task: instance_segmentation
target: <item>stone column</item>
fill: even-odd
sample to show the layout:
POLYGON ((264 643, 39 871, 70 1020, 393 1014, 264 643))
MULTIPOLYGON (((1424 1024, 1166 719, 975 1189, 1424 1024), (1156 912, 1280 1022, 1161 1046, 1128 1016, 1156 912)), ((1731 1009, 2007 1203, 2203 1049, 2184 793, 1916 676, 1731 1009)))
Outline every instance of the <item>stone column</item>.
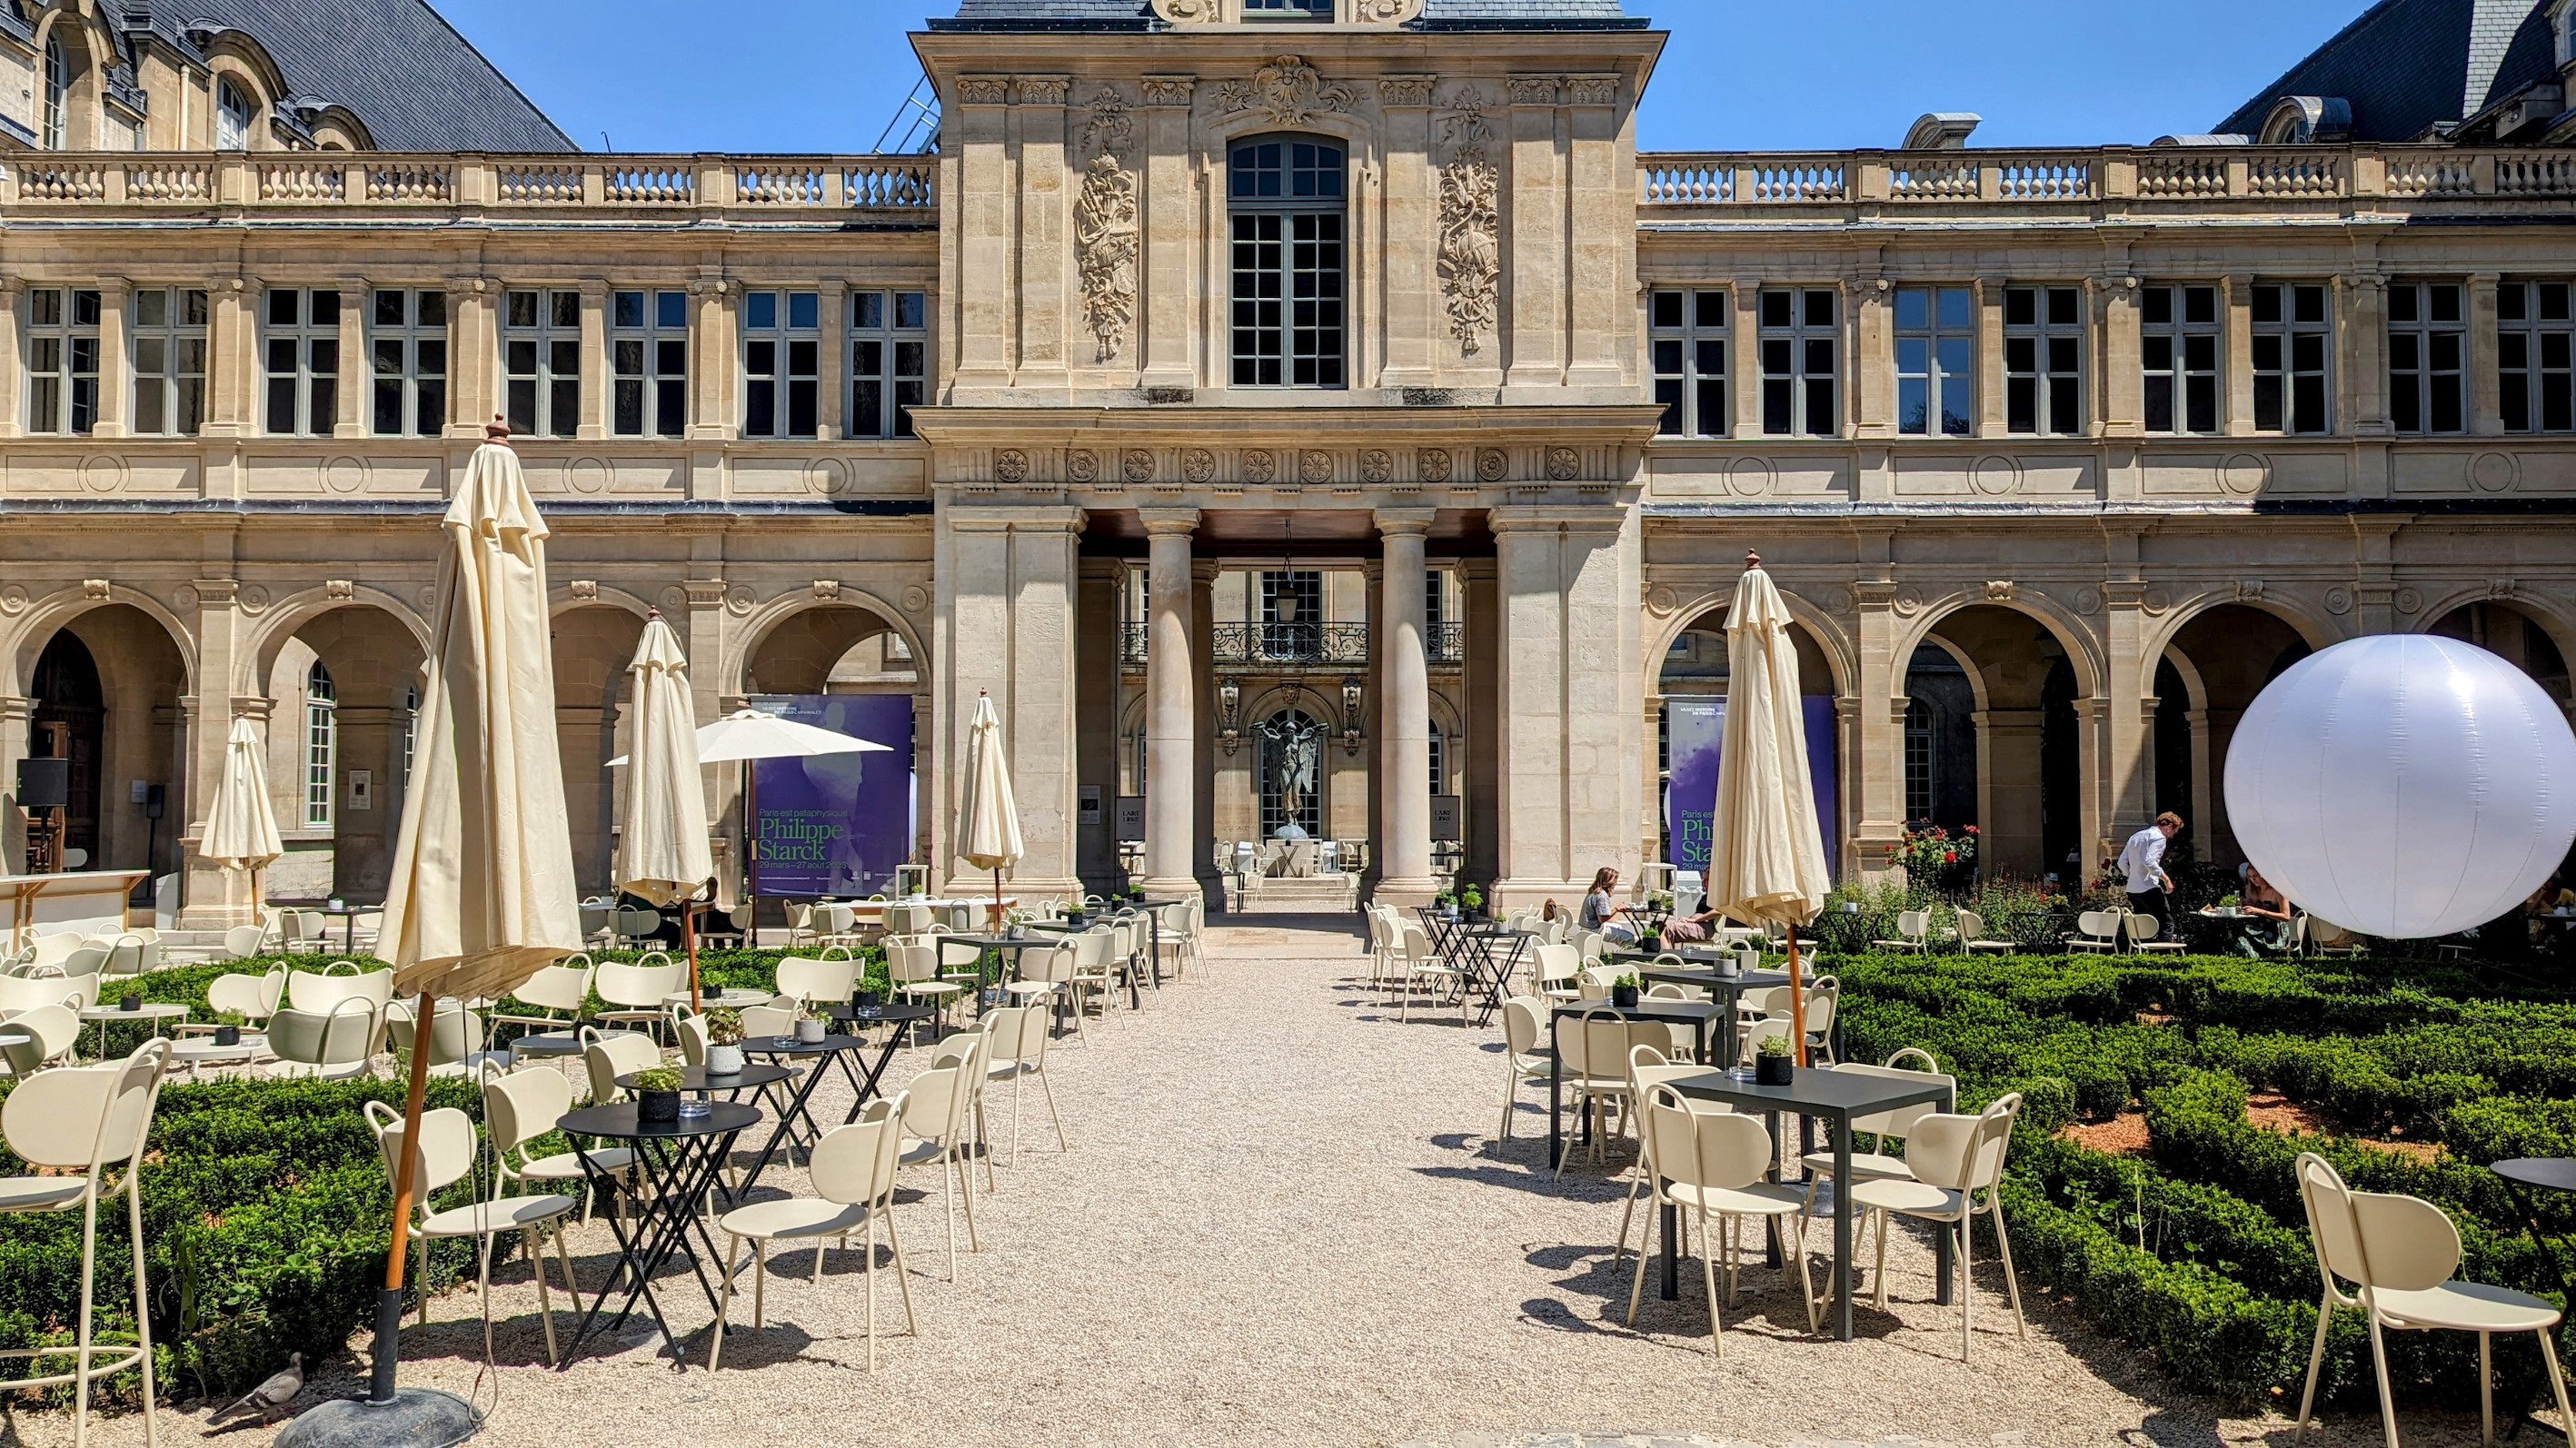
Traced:
POLYGON ((343 278, 340 283, 341 305, 338 330, 340 360, 331 435, 342 438, 361 438, 370 434, 373 375, 372 357, 368 349, 366 327, 371 301, 370 287, 363 278, 343 278))
POLYGON ((2500 377, 2496 362, 2500 355, 2497 296, 2501 279, 2495 272, 2479 272, 2469 276, 2467 290, 2469 421, 2469 432, 2480 435, 2503 434, 2500 377))
POLYGON ((1195 880, 1191 844, 1196 828, 1197 704, 1192 652, 1195 631, 1191 547, 1199 511, 1192 508, 1147 508, 1139 511, 1149 538, 1146 736, 1147 745, 1145 874, 1148 888, 1161 894, 1186 888, 1195 880))
POLYGON ((2248 274, 2229 274, 2220 279, 2222 373, 2219 384, 2224 390, 2225 409, 2221 425, 2226 436, 2249 436, 2254 432, 2251 320, 2252 277, 2248 274))
POLYGON ((1438 316, 1439 285, 1434 272, 1439 185, 1431 160, 1435 77, 1424 74, 1395 74, 1379 80, 1385 140, 1383 190, 1384 257, 1381 264, 1387 285, 1384 365, 1382 387, 1432 386, 1438 371, 1439 342, 1447 336, 1438 316))
POLYGON ((132 371, 127 339, 132 288, 124 278, 99 279, 100 302, 98 374, 98 402, 93 435, 104 439, 128 436, 131 413, 132 371))
POLYGON ((21 411, 24 385, 21 329, 24 283, 20 277, 12 275, 0 278, 0 439, 22 436, 21 411))
POLYGON ((1639 527, 1628 507, 1614 505, 1514 506, 1491 509, 1488 522, 1496 538, 1501 639, 1497 710, 1501 877, 1497 891, 1505 908, 1574 895, 1603 864, 1633 876, 1640 768, 1634 725, 1642 696, 1639 527))
POLYGON ((959 866, 954 847, 971 720, 979 693, 989 694, 1002 722, 1002 740, 1014 782, 1025 852, 1007 885, 1023 898, 1072 893, 1080 886, 1074 867, 1073 822, 1077 809, 1074 620, 1081 510, 1063 506, 1000 504, 962 506, 943 496, 935 541, 938 620, 930 668, 937 674, 932 725, 936 771, 922 795, 922 810, 933 817, 932 865, 945 887, 967 895, 991 889, 991 877, 959 866))
POLYGON ((1491 883, 1499 875, 1496 752, 1499 733, 1497 571, 1493 560, 1471 559, 1459 565, 1465 627, 1463 670, 1465 702, 1466 751, 1462 793, 1465 879, 1491 883))
POLYGON ((1562 346, 1565 297, 1566 194, 1561 182, 1564 158, 1558 135, 1558 78, 1552 75, 1514 75, 1506 78, 1510 202, 1503 208, 1504 291, 1497 362, 1507 362, 1506 387, 1550 387, 1563 384, 1562 346))
POLYGON ((1018 366, 1011 382, 1016 387, 1068 387, 1070 234, 1070 191, 1077 183, 1068 174, 1067 116, 1068 76, 1027 75, 1016 78, 1013 115, 1018 143, 1018 180, 1021 193, 1018 217, 1018 268, 1007 284, 1019 303, 1018 366))
POLYGON ((2135 438, 2144 436, 2144 412, 2142 358, 2142 319, 2138 299, 2138 280, 2133 274, 2107 278, 2095 292, 2101 311, 2098 329, 2099 345, 2094 407, 2104 437, 2135 438))
POLYGON ((1213 631, 1215 615, 1214 588, 1221 567, 1212 559, 1195 559, 1191 569, 1191 662, 1196 727, 1193 772, 1194 783, 1193 872, 1205 897, 1221 906, 1226 899, 1222 876, 1215 864, 1213 842, 1216 834, 1217 680, 1213 631))
MULTIPOLYGON (((183 778, 173 782, 165 819, 182 843, 182 926, 193 929, 226 928, 255 921, 253 887, 248 872, 224 871, 205 860, 200 852, 209 815, 222 780, 233 720, 247 717, 260 731, 263 757, 267 755, 268 729, 273 703, 263 692, 268 681, 254 678, 243 655, 236 579, 210 575, 193 583, 198 602, 190 627, 197 643, 196 692, 188 700, 183 778)), ((229 573, 234 565, 228 557, 207 560, 208 574, 229 573)), ((281 817, 281 829, 294 823, 281 817)))
POLYGON ((1014 272, 1016 207, 1009 135, 1008 80, 1000 75, 964 75, 942 99, 945 135, 942 147, 941 284, 935 293, 949 324, 942 328, 942 353, 954 388, 964 391, 1005 386, 1010 382, 1015 308, 1012 288, 1006 284, 1014 272))
POLYGON ((2214 802, 2224 796, 2211 777, 2213 755, 2212 744, 2211 711, 2203 707, 2185 711, 2189 731, 2192 786, 2188 823, 2200 832, 2200 839, 2207 842, 2199 852, 2202 859, 2215 861, 2215 844, 2220 837, 2219 822, 2214 812, 2214 802))
POLYGON ((826 279, 820 286, 818 307, 822 326, 818 349, 818 441, 837 441, 848 437, 846 406, 850 388, 846 368, 849 348, 850 288, 844 279, 826 279))
POLYGON ((2103 816, 2105 829, 2116 839, 2145 824, 2155 813, 2153 730, 2156 704, 2154 688, 2156 659, 2144 655, 2143 637, 2147 622, 2140 605, 2145 588, 2139 582, 2112 580, 2104 585, 2103 634, 2108 670, 2102 686, 2110 705, 2102 741, 2105 747, 2103 816))
POLYGON ((1189 387, 1195 384, 1192 323, 1195 301, 1193 268, 1198 199, 1195 189, 1189 133, 1195 78, 1183 76, 1146 76, 1142 82, 1144 268, 1137 340, 1130 353, 1140 360, 1145 387, 1189 387))
POLYGON ((576 435, 581 440, 597 440, 607 437, 610 401, 615 384, 607 349, 609 289, 604 280, 589 280, 581 286, 579 353, 584 382, 579 395, 576 435))
POLYGON ((447 286, 450 324, 449 370, 450 406, 445 435, 453 440, 481 442, 486 424, 501 408, 495 291, 484 278, 452 279, 447 286))
POLYGON ((736 355, 735 299, 740 291, 720 277, 701 278, 690 286, 694 313, 691 342, 691 398, 688 436, 694 440, 725 440, 735 436, 740 422, 732 407, 732 378, 739 365, 736 355))
POLYGON ((2045 873, 2041 803, 2043 777, 2040 766, 2043 713, 2042 709, 1981 709, 1971 715, 1976 730, 1980 819, 1982 826, 1981 870, 1990 876, 1998 873, 2033 878, 2045 873))
POLYGON ((2008 435, 2007 385, 2004 327, 2004 285, 1994 280, 1980 278, 1971 283, 1977 329, 1976 354, 1975 435, 1984 439, 2008 435))
POLYGON ((2340 312, 2337 329, 2341 341, 2339 409, 2330 420, 2341 431, 2360 436, 2387 436, 2392 430, 2387 408, 2386 342, 2386 278, 2375 273, 2364 273, 2337 280, 2329 303, 2340 312))
MULTIPOLYGON (((398 820, 386 806, 402 760, 401 739, 408 714, 400 708, 377 704, 357 706, 342 702, 335 710, 338 740, 334 782, 334 893, 350 900, 381 901, 389 883, 398 820), (352 775, 361 769, 372 775, 367 809, 356 808, 352 775)), ((589 714, 589 727, 595 737, 598 710, 568 711, 589 714)), ((558 710, 559 723, 566 711, 558 710)))
POLYGON ((1852 785, 1846 808, 1853 821, 1853 855, 1847 868, 1858 875, 1883 869, 1887 846, 1899 840, 1905 820, 1904 721, 1908 705, 1906 689, 1910 659, 1899 649, 1907 621, 1896 612, 1898 593, 1891 552, 1892 534, 1883 530, 1864 530, 1855 535, 1855 597, 1858 615, 1858 705, 1845 776, 1852 785))
POLYGON ((27 816, 16 797, 18 763, 31 755, 31 718, 38 701, 26 697, 0 696, 0 872, 23 873, 26 866, 27 816))
POLYGON ((1429 733, 1429 687, 1424 635, 1426 627, 1426 548, 1430 509, 1380 509, 1374 518, 1383 541, 1382 617, 1377 734, 1380 742, 1380 810, 1384 855, 1375 899, 1409 904, 1426 902, 1433 892, 1430 846, 1429 733))

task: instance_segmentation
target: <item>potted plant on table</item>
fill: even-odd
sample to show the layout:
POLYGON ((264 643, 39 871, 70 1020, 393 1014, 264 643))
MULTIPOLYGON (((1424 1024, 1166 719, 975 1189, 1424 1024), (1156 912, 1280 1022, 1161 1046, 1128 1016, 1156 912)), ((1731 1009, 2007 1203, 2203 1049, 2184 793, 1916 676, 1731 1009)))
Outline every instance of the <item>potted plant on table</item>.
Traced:
POLYGON ((1766 1037, 1757 1047, 1755 1066, 1755 1080, 1758 1084, 1787 1085, 1793 1081, 1794 1061, 1791 1042, 1786 1035, 1766 1037))
POLYGON ((1628 972, 1614 979, 1611 986, 1611 997, 1613 1006, 1619 1009, 1633 1009, 1638 1005, 1642 986, 1640 978, 1635 972, 1628 972))
POLYGON ((816 1012, 816 1008, 809 1003, 802 1006, 794 1024, 794 1034, 799 1043, 812 1044, 822 1042, 828 1033, 828 1023, 816 1012))
POLYGON ((217 1014, 214 1033, 214 1044, 219 1047, 232 1047, 239 1045, 241 1028, 246 1024, 246 1017, 238 1011, 225 1011, 217 1014))
POLYGON ((1468 884, 1459 889, 1457 895, 1458 903, 1470 918, 1482 917, 1485 906, 1485 897, 1478 885, 1468 884))
POLYGON ((678 1071, 665 1067, 649 1069, 635 1075, 634 1085, 639 1121, 649 1123, 674 1123, 679 1119, 681 1078, 678 1071))
POLYGON ((708 1041, 705 1068, 709 1076, 735 1076, 743 1070, 746 1059, 742 1048, 743 1026, 739 1010, 719 1007, 707 1011, 705 1021, 708 1041))
POLYGON ((1435 897, 1434 905, 1441 911, 1444 918, 1452 920, 1457 919, 1459 904, 1458 898, 1454 893, 1444 892, 1435 897))

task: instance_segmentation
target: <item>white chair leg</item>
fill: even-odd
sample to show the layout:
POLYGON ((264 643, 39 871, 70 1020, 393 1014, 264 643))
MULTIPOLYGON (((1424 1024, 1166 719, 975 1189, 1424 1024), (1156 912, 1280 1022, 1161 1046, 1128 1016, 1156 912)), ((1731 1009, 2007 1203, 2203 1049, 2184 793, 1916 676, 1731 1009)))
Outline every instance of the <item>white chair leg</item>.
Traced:
POLYGON ((1803 1210, 1793 1217, 1793 1243, 1801 1284, 1802 1294, 1806 1307, 1810 1334, 1817 1333, 1820 1329, 1818 1297, 1810 1270, 1809 1256, 1805 1244, 1807 1221, 1803 1210))
POLYGON ((1722 1341, 1723 1321, 1716 1282, 1715 1253, 1709 1249, 1710 1238, 1706 1218, 1705 1207, 1698 1209, 1700 1233, 1703 1246, 1700 1255, 1711 1322, 1713 1359, 1722 1359, 1722 1341))
MULTIPOLYGON (((1633 1282, 1627 1317, 1628 1326, 1634 1327, 1641 1300, 1642 1287, 1654 1234, 1656 1229, 1654 1223, 1650 1220, 1646 1233, 1647 1240, 1641 1243, 1639 1258, 1633 1282)), ((1655 1214, 1655 1209, 1662 1205, 1659 1192, 1650 1194, 1650 1215, 1655 1214)))
MULTIPOLYGON (((148 1310, 136 1313, 141 1353, 140 1363, 147 1448, 157 1448, 157 1418, 154 1409, 157 1398, 154 1361, 148 1310)), ((136 1303, 147 1304, 151 1301, 145 1276, 143 1244, 144 1238, 139 1208, 139 1184, 132 1175, 130 1166, 125 1190, 129 1205, 129 1227, 136 1249, 131 1254, 135 1275, 136 1303)))
POLYGON ((862 1271, 865 1285, 866 1315, 867 1370, 873 1373, 876 1363, 876 1291, 874 1277, 874 1252, 876 1229, 875 1214, 871 1212, 866 1227, 865 1252, 862 1271))
POLYGON ((2006 1272, 2008 1296, 2016 1318, 2017 1335, 2024 1340, 2028 1339, 2026 1321, 2018 1294, 2017 1277, 1999 1201, 1991 1198, 1988 1213, 1998 1237, 1999 1253, 2006 1272))
POLYGON ((2386 1448, 2400 1448, 2393 1413, 2393 1401, 2388 1377, 2384 1339, 2377 1312, 2365 1303, 2364 1310, 2372 1346, 2372 1354, 2381 1410, 2386 1448))
POLYGON ((2303 1435, 2310 1419, 2328 1335, 2328 1330, 2335 1306, 2330 1295, 2320 1301, 2317 1326, 2304 1390, 2294 1433, 2303 1435))
MULTIPOLYGON (((96 1199, 93 1193, 85 1204, 82 1260, 82 1288, 76 1338, 77 1355, 75 1359, 76 1395, 75 1448, 84 1448, 90 1393, 90 1372, 94 1289, 93 1284, 96 1237, 96 1199)), ((137 1304, 138 1312, 147 1310, 148 1299, 137 1304)))
POLYGON ((718 1317, 713 1329, 710 1349, 709 1368, 711 1372, 720 1367, 721 1350, 727 1333, 729 1308, 742 1242, 741 1237, 730 1237, 727 1245, 726 1264, 720 1295, 718 1317))
POLYGON ((890 1251, 900 1292, 905 1310, 907 1334, 916 1338, 919 1334, 908 1286, 908 1273, 901 1255, 899 1232, 895 1217, 891 1210, 891 1193, 886 1199, 885 1221, 890 1251))
POLYGON ((980 1240, 973 1210, 973 1195, 971 1177, 971 1163, 962 1157, 953 1157, 959 1179, 960 1194, 963 1198, 968 1234, 969 1253, 980 1252, 980 1240))
POLYGON ((943 1150, 939 1168, 943 1178, 943 1201, 947 1225, 951 1283, 958 1281, 955 1193, 956 1172, 951 1169, 947 1151, 943 1150))
POLYGON ((551 1302, 543 1251, 543 1242, 534 1227, 523 1230, 523 1239, 540 1297, 540 1315, 550 1368, 557 1365, 558 1354, 551 1314, 551 1302))
POLYGON ((755 1238, 754 1242, 755 1298, 755 1330, 765 1328, 765 1259, 766 1239, 755 1238))
POLYGON ((1052 1094, 1051 1081, 1042 1070, 1039 1075, 1043 1095, 1050 1113, 1051 1122, 1059 1139, 1060 1152, 1069 1152, 1069 1144, 1062 1127, 1055 1100, 1052 1094))
POLYGON ((2479 1381, 2481 1392, 2481 1444, 2488 1448, 2494 1448, 2493 1419, 2491 1349, 2491 1334, 2481 1330, 2477 1335, 2479 1354, 2479 1381))
POLYGON ((1958 1248, 1959 1292, 1962 1311, 1962 1327, 1963 1363, 1968 1360, 1970 1352, 1970 1325, 1973 1297, 1973 1277, 1971 1265, 1972 1235, 1968 1229, 1971 1218, 1964 1213, 1955 1226, 1947 1229, 1956 1231, 1958 1248))
POLYGON ((2560 1416, 2562 1431, 2576 1438, 2576 1412, 2571 1412, 2565 1381, 2555 1352, 2554 1329, 2544 1329, 2536 1334, 2548 1373, 2553 1394, 2560 1416))

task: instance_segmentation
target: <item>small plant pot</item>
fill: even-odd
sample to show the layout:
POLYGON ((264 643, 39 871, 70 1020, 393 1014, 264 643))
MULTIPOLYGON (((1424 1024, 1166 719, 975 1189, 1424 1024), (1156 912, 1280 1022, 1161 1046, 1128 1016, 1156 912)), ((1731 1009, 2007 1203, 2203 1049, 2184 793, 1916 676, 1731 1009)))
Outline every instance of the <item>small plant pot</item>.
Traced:
POLYGON ((1755 1080, 1757 1084, 1786 1086, 1793 1082, 1794 1057, 1786 1055, 1757 1055, 1755 1061, 1755 1080))
POLYGON ((882 1008, 885 1003, 884 992, 875 990, 861 990, 856 994, 855 1004, 858 1009, 865 1011, 872 1011, 882 1008))
POLYGON ((806 1018, 795 1021, 795 1037, 800 1043, 811 1044, 823 1041, 827 1033, 827 1023, 819 1019, 806 1018))
POLYGON ((1742 966, 1740 958, 1732 954, 1720 957, 1715 966, 1715 974, 1721 978, 1731 979, 1740 977, 1742 973, 1742 966))
POLYGON ((1634 1009, 1639 1005, 1640 989, 1633 986, 1615 985, 1611 989, 1611 999, 1613 1006, 1619 1009, 1634 1009))
POLYGON ((119 1010, 129 1014, 138 1013, 142 1005, 141 997, 136 994, 127 994, 121 998, 119 1010))
POLYGON ((680 1116, 681 1095, 676 1091, 643 1090, 637 1093, 638 1120, 647 1123, 675 1123, 680 1116))
POLYGON ((214 1044, 219 1047, 231 1047, 238 1046, 240 1042, 240 1027, 225 1025, 216 1027, 214 1034, 214 1044))
POLYGON ((706 1049, 705 1070, 709 1076, 736 1076, 744 1069, 745 1059, 741 1046, 735 1044, 712 1044, 706 1049))

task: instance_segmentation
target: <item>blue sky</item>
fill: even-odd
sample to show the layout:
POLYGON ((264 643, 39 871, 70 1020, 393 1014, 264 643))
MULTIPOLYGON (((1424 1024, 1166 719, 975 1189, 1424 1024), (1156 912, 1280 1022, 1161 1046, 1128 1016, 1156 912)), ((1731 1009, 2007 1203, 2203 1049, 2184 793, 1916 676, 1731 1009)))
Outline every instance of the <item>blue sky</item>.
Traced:
MULTIPOLYGON (((2161 134, 2205 130, 2361 11, 2368 0, 2160 0, 2152 5, 2085 0, 1759 0, 1628 0, 1672 34, 1639 122, 1647 149, 1799 149, 1897 145, 1911 119, 1928 110, 1970 110, 1985 116, 1976 144, 2038 146, 2150 140, 2161 134)), ((863 151, 871 148, 919 74, 904 36, 939 0, 769 0, 731 10, 692 0, 432 0, 584 147, 640 151, 863 151)))

